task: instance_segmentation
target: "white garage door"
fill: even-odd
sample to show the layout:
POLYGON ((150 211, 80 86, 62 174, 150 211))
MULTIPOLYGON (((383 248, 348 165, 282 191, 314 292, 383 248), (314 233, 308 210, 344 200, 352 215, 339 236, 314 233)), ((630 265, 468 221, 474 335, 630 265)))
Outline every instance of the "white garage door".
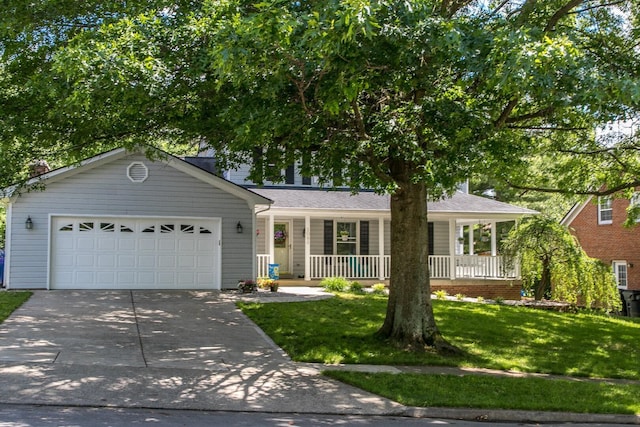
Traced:
POLYGON ((50 289, 220 289, 220 219, 169 219, 66 217, 52 217, 50 289))

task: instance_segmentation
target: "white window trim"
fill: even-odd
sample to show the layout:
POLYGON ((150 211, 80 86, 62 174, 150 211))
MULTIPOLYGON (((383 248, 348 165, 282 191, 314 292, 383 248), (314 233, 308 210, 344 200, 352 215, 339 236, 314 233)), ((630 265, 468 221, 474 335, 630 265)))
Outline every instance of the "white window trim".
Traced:
POLYGON ((603 210, 602 208, 602 204, 604 200, 609 200, 611 203, 611 207, 607 209, 604 210, 607 211, 611 211, 612 216, 613 218, 613 200, 609 197, 605 197, 599 196, 598 199, 597 203, 598 217, 598 224, 604 225, 607 224, 612 224, 612 219, 604 220, 602 218, 602 214, 603 210))
POLYGON ((612 266, 616 282, 617 285, 619 289, 627 289, 628 287, 629 273, 629 267, 627 262, 623 260, 613 260, 612 262, 612 266), (617 267, 621 265, 625 265, 626 277, 626 285, 622 286, 619 283, 619 279, 617 267))

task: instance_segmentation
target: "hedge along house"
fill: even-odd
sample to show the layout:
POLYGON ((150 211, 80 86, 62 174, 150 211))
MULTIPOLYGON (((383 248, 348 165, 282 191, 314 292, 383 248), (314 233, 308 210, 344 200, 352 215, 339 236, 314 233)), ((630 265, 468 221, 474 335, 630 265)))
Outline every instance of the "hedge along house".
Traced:
POLYGON ((236 288, 238 280, 254 276, 256 268, 255 225, 255 212, 270 205, 270 200, 189 163, 155 149, 145 148, 152 151, 151 161, 142 150, 130 152, 124 149, 117 149, 86 160, 77 165, 48 172, 27 182, 25 187, 5 189, 7 207, 5 287, 13 289, 214 289, 236 288))
MULTIPOLYGON (((242 165, 236 170, 222 171, 226 179, 250 189, 274 202, 270 208, 257 212, 257 276, 268 276, 270 264, 278 264, 281 278, 294 283, 307 283, 327 277, 340 277, 368 282, 384 281, 390 277, 390 197, 365 190, 353 195, 347 188, 329 190, 320 188, 316 178, 302 176, 294 165, 281 172, 285 183, 266 182, 262 187, 249 180, 249 165, 242 165)), ((498 243, 506 225, 527 215, 538 214, 535 211, 469 194, 463 187, 451 197, 428 204, 429 234, 429 262, 433 290, 446 289, 450 294, 462 293, 469 296, 501 297, 519 300, 521 286, 518 266, 507 270, 498 250, 498 243), (480 237, 488 250, 480 252, 475 244, 480 237)), ((206 163, 206 158, 200 157, 187 160, 206 163)), ((216 161, 209 158, 210 165, 216 161)))

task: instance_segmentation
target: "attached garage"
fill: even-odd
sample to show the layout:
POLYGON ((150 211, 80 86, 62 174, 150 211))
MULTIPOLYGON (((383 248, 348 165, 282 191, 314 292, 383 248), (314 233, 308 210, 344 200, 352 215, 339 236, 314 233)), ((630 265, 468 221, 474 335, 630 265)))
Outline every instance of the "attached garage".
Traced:
POLYGON ((50 289, 192 289, 220 289, 220 255, 219 251, 220 219, 195 219, 103 217, 64 217, 52 217, 50 289))
POLYGON ((114 150, 86 160, 79 165, 48 172, 31 180, 24 186, 6 189, 7 221, 4 284, 9 289, 231 289, 237 286, 238 281, 256 277, 255 212, 269 208, 270 200, 185 161, 156 150, 148 158, 149 146, 142 151, 114 150))

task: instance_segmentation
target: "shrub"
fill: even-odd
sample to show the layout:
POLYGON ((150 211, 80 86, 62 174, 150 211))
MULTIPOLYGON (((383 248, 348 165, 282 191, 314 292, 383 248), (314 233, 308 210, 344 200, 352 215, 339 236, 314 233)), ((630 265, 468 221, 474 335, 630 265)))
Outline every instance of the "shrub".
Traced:
POLYGON ((482 296, 478 296, 476 299, 478 303, 482 303, 484 302, 484 298, 482 296))
POLYGON ((439 290, 434 292, 435 295, 438 300, 445 300, 448 295, 447 291, 445 290, 439 290))
POLYGON ((326 278, 321 281, 320 284, 326 291, 331 292, 344 292, 350 285, 349 281, 342 277, 329 277, 331 278, 326 278))
POLYGON ((455 295, 455 297, 458 301, 462 301, 465 297, 465 295, 460 293, 459 293, 455 295))
POLYGON ((348 291, 352 293, 359 294, 364 292, 363 288, 364 288, 362 284, 357 281, 354 281, 349 283, 348 287, 348 291))
POLYGON ((377 283, 372 285, 372 293, 377 294, 385 294, 386 292, 386 285, 382 283, 377 283))
POLYGON ((494 299, 495 303, 499 305, 503 305, 505 300, 504 297, 499 296, 494 299))

